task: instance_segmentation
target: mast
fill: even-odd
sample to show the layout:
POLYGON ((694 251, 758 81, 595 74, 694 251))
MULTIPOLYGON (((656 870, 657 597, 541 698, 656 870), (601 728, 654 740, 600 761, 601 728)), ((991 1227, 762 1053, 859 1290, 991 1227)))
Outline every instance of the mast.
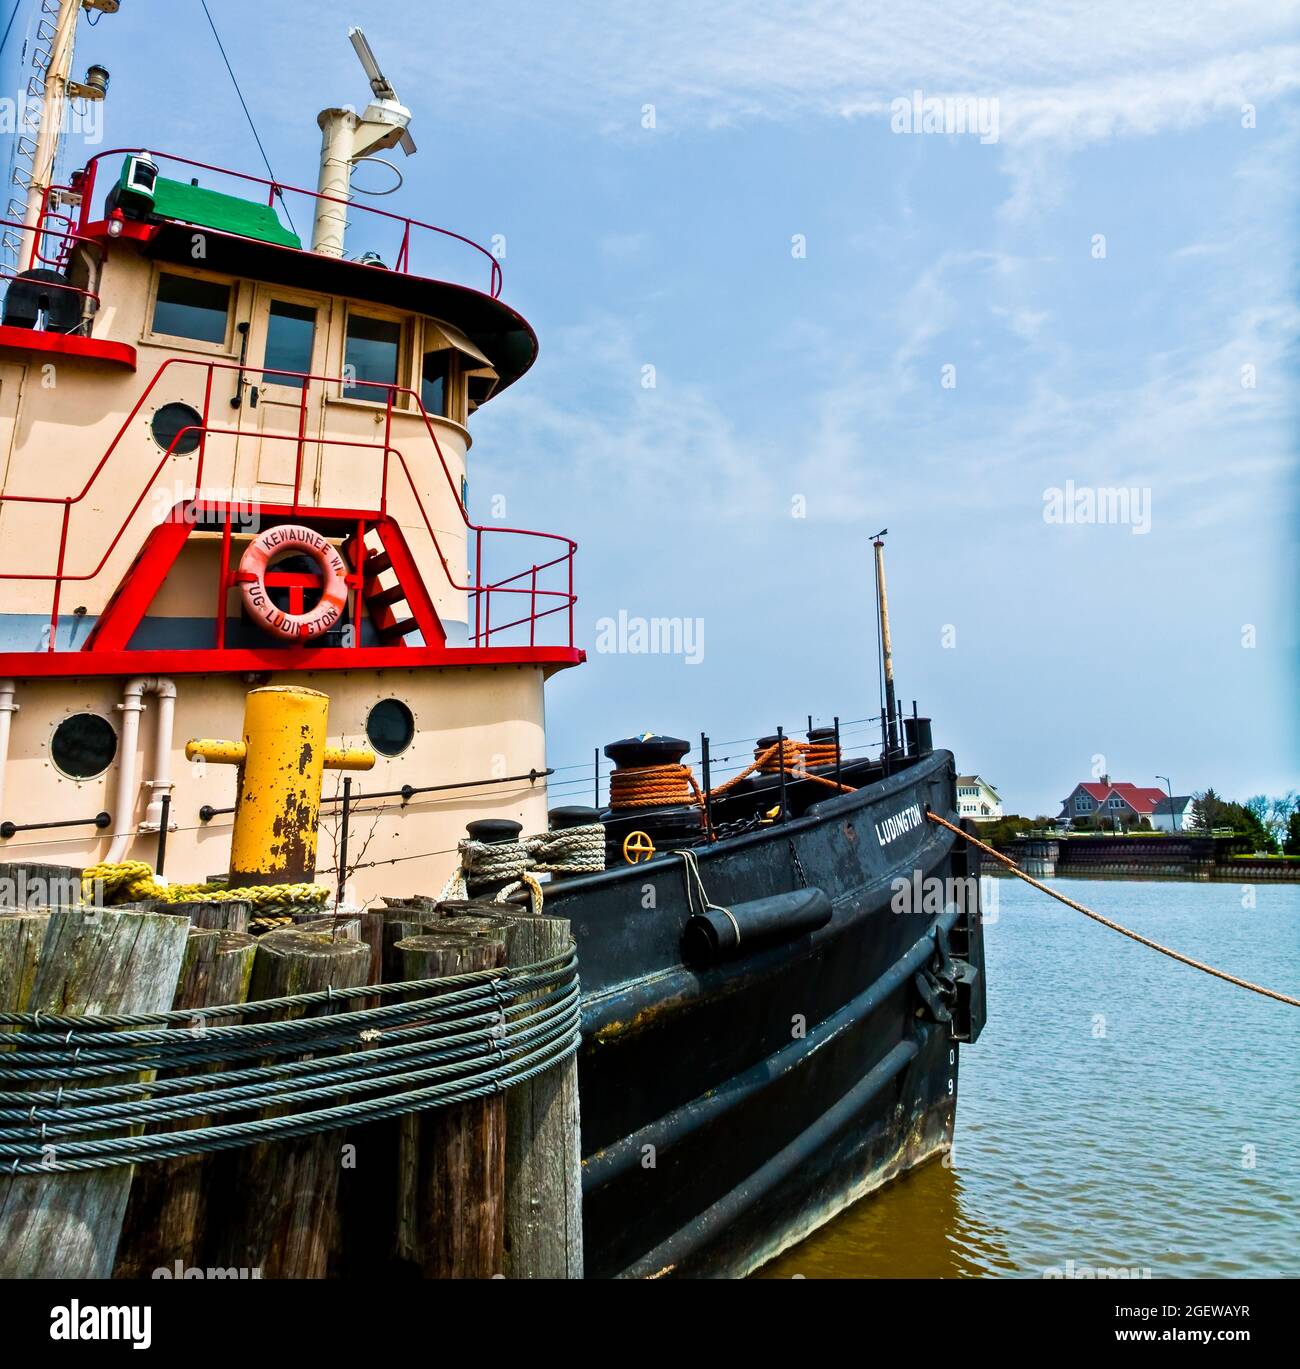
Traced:
POLYGON ((885 685, 885 717, 887 732, 887 746, 890 754, 896 754, 898 749, 897 716, 891 642, 888 613, 883 540, 886 529, 878 533, 873 540, 876 575, 882 661, 885 685))
MULTIPOLYGON (((72 82, 71 75, 75 47, 77 22, 83 9, 113 15, 120 7, 120 0, 42 0, 42 14, 58 12, 48 36, 42 19, 36 30, 36 44, 49 39, 48 56, 42 67, 36 58, 39 84, 39 102, 23 220, 22 249, 19 260, 33 261, 46 194, 54 182, 56 164, 62 143, 66 110, 70 99, 103 100, 108 87, 108 71, 102 67, 93 65, 84 82, 72 82)), ((30 109, 23 118, 31 119, 30 109)), ((35 93, 29 85, 29 96, 35 93)))
MULTIPOLYGON (((82 0, 60 0, 42 81, 41 103, 24 219, 25 229, 35 229, 39 222, 46 192, 53 182, 54 169, 61 140, 63 120, 67 102, 67 90, 75 46, 76 26, 82 7, 82 0)), ((30 250, 31 235, 25 234, 25 247, 30 250)))
POLYGON ((355 26, 347 33, 371 86, 373 98, 361 117, 349 108, 329 108, 320 112, 317 121, 322 133, 322 144, 315 218, 313 229, 312 251, 341 258, 344 254, 348 203, 351 199, 351 174, 356 162, 398 145, 408 157, 417 150, 408 128, 411 112, 398 102, 394 88, 381 71, 363 31, 355 26))

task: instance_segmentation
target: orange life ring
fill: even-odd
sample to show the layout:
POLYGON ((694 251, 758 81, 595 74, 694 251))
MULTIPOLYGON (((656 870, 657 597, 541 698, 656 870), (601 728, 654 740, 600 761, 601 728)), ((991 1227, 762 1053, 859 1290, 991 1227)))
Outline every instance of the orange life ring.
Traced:
POLYGON ((335 625, 342 616, 347 600, 347 568, 338 550, 322 535, 303 525, 281 524, 266 530, 251 542, 243 554, 235 580, 240 586, 243 601, 248 613, 272 634, 286 640, 318 638, 335 625), (266 573, 272 560, 285 552, 301 552, 312 558, 323 574, 321 599, 310 612, 295 614, 279 610, 271 600, 267 590, 266 573))

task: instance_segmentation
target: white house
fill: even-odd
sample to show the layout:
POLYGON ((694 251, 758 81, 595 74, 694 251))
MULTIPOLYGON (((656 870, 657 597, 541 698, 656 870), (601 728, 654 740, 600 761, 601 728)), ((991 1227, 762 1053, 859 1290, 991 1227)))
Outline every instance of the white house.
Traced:
POLYGON ((1175 796, 1171 799, 1167 796, 1157 802, 1150 815, 1152 829, 1172 832, 1189 830, 1192 825, 1192 796, 1175 796))
POLYGON ((977 821, 992 821, 1004 816, 1000 797, 995 789, 978 775, 957 777, 958 810, 962 817, 969 817, 977 821))

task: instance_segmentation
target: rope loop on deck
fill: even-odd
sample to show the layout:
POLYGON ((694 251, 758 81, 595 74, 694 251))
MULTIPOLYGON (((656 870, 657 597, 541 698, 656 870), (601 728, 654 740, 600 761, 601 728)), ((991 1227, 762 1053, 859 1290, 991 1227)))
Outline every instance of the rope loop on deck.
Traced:
POLYGON ((535 877, 540 873, 575 874, 605 870, 605 832, 602 823, 591 823, 510 840, 488 843, 472 838, 464 838, 458 843, 459 864, 440 892, 439 901, 468 898, 475 890, 505 881, 507 886, 499 890, 494 901, 505 902, 511 894, 524 887, 529 889, 534 913, 541 913, 544 886, 535 877))

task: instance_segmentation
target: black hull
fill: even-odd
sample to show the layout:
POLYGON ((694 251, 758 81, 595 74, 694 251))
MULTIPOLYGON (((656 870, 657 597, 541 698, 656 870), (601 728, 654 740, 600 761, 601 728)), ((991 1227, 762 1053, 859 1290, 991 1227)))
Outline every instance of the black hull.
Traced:
POLYGON ((955 773, 950 754, 938 751, 853 793, 812 802, 801 817, 698 850, 699 867, 710 901, 726 908, 808 887, 824 890, 832 909, 826 925, 703 969, 682 962, 681 938, 689 915, 684 862, 675 854, 548 889, 547 910, 572 920, 582 965, 584 1044, 579 1064, 584 1165, 584 1245, 589 1277, 742 1276, 803 1237, 856 1198, 949 1147, 956 1103, 958 1042, 976 1037, 983 1022, 982 938, 976 898, 977 870, 953 835, 922 818, 927 807, 955 822, 955 773), (970 879, 937 899, 928 880, 970 879), (917 906, 896 912, 900 898, 928 890, 917 906))

